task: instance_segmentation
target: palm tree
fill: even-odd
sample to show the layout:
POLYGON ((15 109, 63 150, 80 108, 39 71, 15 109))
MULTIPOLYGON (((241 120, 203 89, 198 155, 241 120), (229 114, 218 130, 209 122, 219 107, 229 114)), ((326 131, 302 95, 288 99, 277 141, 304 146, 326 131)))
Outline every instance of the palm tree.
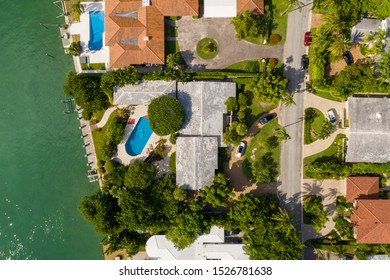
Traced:
POLYGON ((283 105, 284 104, 287 108, 288 107, 292 105, 295 105, 296 104, 293 98, 293 97, 295 93, 296 92, 293 92, 290 94, 288 92, 284 93, 281 97, 281 101, 283 105))
POLYGON ((81 15, 82 11, 82 7, 80 3, 80 1, 78 1, 78 2, 72 5, 72 7, 73 11, 79 15, 81 15))
POLYGON ((279 207, 279 212, 271 216, 271 219, 278 222, 277 226, 276 224, 276 229, 284 229, 285 232, 287 237, 291 235, 290 234, 295 230, 294 224, 293 226, 289 213, 286 210, 279 207))
POLYGON ((333 57, 338 58, 340 57, 349 49, 350 45, 350 40, 344 34, 340 34, 339 36, 334 37, 334 39, 333 41, 328 48, 328 50, 333 57))
POLYGON ((390 80, 390 51, 385 53, 384 53, 380 56, 382 56, 378 61, 377 59, 377 64, 376 71, 377 71, 381 74, 378 78, 378 79, 380 82, 382 84, 386 82, 388 83, 390 80))
POLYGON ((324 22, 323 25, 324 30, 331 34, 336 35, 334 34, 339 34, 342 32, 342 28, 343 24, 340 19, 337 13, 331 13, 324 15, 322 18, 324 22))
POLYGON ((287 141, 287 140, 291 139, 290 135, 287 133, 284 127, 279 127, 274 130, 274 135, 279 139, 283 141, 287 141))
POLYGON ((290 12, 295 9, 300 9, 301 12, 301 10, 304 5, 305 4, 298 0, 288 0, 288 5, 287 9, 280 14, 282 16, 289 12, 290 12))
POLYGON ((312 58, 312 63, 317 66, 324 66, 326 63, 325 54, 322 53, 317 51, 315 52, 314 52, 311 58, 312 58))

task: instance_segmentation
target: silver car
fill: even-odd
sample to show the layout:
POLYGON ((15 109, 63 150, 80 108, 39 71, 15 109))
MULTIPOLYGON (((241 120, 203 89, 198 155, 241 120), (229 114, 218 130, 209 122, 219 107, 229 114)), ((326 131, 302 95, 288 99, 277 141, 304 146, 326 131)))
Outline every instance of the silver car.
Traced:
POLYGON ((241 142, 239 146, 237 148, 235 156, 237 157, 241 157, 243 154, 245 149, 245 145, 246 146, 244 142, 241 142))
POLYGON ((329 120, 332 124, 332 125, 336 125, 337 123, 337 121, 335 113, 333 109, 331 109, 327 111, 327 116, 329 120))

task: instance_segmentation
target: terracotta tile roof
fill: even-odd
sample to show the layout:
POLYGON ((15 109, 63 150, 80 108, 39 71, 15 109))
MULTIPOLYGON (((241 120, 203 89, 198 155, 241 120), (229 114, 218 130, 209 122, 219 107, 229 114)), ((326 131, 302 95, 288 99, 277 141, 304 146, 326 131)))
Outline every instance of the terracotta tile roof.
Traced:
POLYGON ((105 44, 110 47, 110 57, 109 68, 122 68, 134 64, 164 64, 165 57, 164 40, 164 16, 171 16, 198 15, 199 5, 197 0, 152 0, 150 6, 142 6, 142 0, 105 0, 105 44))
POLYGON ((355 199, 377 199, 379 191, 379 177, 348 177, 346 181, 346 201, 349 203, 353 203, 355 199))
POLYGON ((253 13, 258 14, 264 14, 264 0, 237 0, 237 14, 239 14, 243 13, 247 10, 248 10, 253 13))
POLYGON ((355 227, 356 231, 356 239, 357 243, 366 244, 390 244, 390 200, 378 200, 362 199, 357 201, 357 209, 353 211, 352 218, 352 223, 355 227))

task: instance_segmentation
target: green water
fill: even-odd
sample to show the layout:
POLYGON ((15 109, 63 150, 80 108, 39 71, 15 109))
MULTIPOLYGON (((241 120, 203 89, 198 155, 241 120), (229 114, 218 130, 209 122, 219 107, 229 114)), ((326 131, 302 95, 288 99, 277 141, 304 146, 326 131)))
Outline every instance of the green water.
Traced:
POLYGON ((0 259, 102 259, 102 249, 99 243, 102 238, 96 234, 91 224, 80 216, 77 207, 82 197, 90 194, 98 189, 98 185, 89 183, 85 175, 87 170, 86 161, 75 114, 64 114, 64 105, 59 101, 65 98, 62 88, 66 72, 72 69, 73 65, 70 57, 64 55, 56 24, 63 24, 63 18, 56 18, 62 11, 54 5, 52 0, 0 0, 0 157, 0 259), (54 57, 45 56, 46 52, 54 57), (44 23, 47 29, 39 24, 44 23))

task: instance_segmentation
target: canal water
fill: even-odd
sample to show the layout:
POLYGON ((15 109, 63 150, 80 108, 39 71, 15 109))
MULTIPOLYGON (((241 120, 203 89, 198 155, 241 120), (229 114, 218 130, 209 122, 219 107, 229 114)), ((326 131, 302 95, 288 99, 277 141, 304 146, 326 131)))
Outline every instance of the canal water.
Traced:
POLYGON ((89 195, 98 190, 97 183, 89 183, 86 176, 87 163, 77 119, 75 114, 64 114, 65 108, 61 101, 66 98, 62 90, 66 72, 73 69, 72 59, 64 54, 59 36, 58 25, 65 21, 62 17, 57 18, 62 11, 50 0, 1 0, 0 5, 0 148, 0 259, 58 259, 62 260, 73 259, 103 259, 101 243, 102 236, 96 234, 92 225, 79 214, 78 205, 83 196, 89 195))

